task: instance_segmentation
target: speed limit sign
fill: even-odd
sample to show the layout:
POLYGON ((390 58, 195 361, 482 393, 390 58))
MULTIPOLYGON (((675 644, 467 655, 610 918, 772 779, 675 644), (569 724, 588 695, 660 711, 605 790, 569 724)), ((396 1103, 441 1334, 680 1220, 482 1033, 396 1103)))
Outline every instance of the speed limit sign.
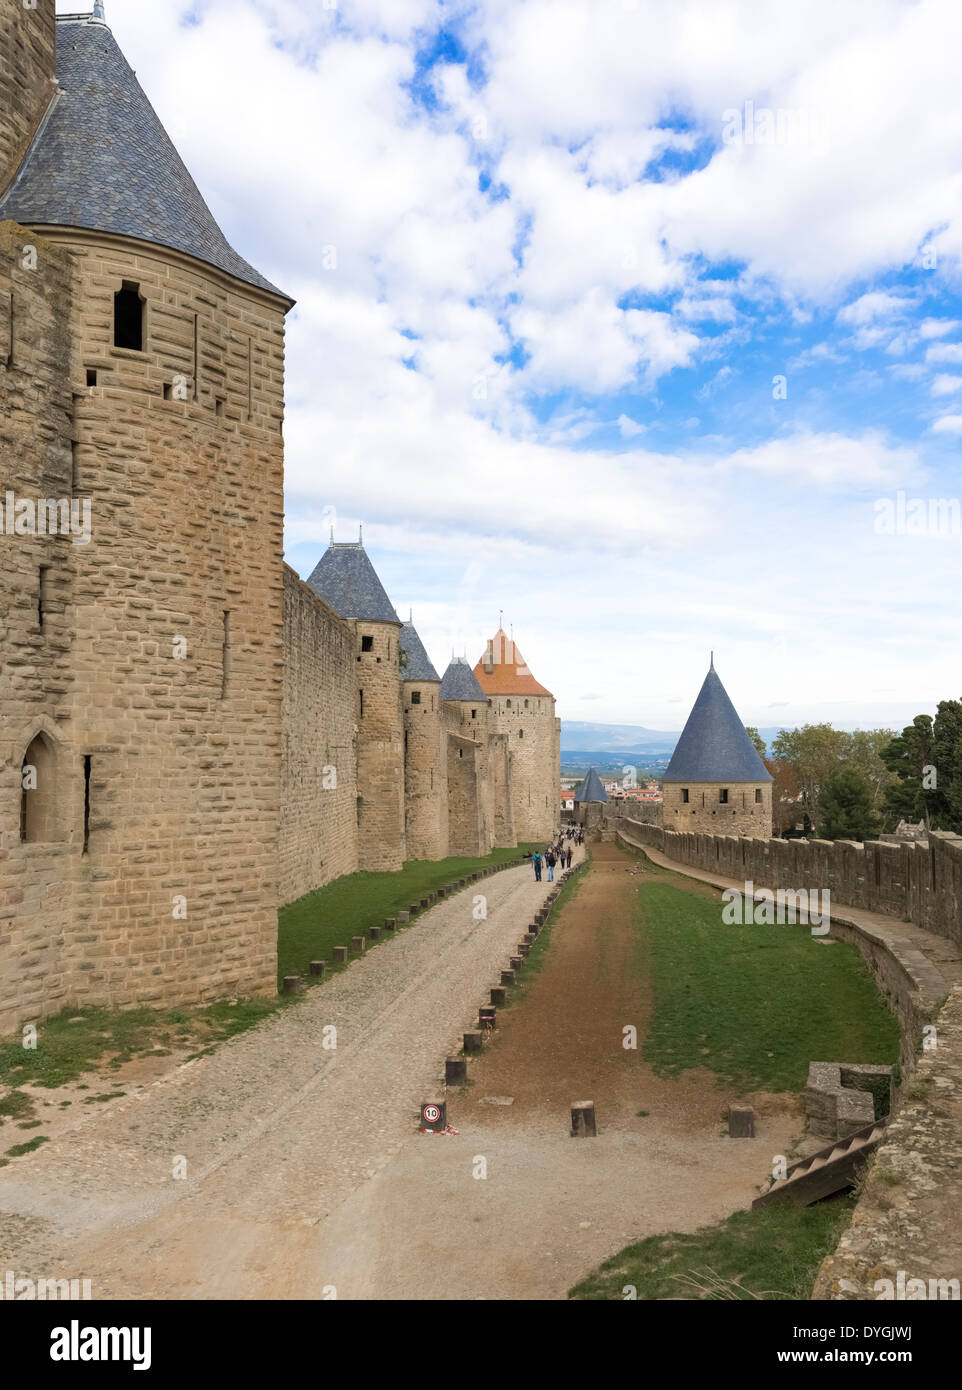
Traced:
POLYGON ((421 1107, 421 1129, 427 1131, 438 1131, 444 1129, 446 1122, 446 1103, 442 1101, 425 1102, 421 1107))

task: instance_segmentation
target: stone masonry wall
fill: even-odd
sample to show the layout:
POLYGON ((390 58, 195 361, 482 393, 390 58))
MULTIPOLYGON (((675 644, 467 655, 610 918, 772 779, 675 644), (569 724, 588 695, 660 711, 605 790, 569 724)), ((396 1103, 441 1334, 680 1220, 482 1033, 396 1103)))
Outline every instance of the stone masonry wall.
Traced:
POLYGON ((405 832, 403 722, 399 660, 399 624, 357 621, 355 658, 357 742, 358 867, 363 870, 392 871, 400 869, 406 856, 405 832), (364 637, 371 638, 371 650, 364 651, 364 637))
POLYGON ((19 167, 56 90, 55 33, 55 0, 37 0, 36 8, 27 8, 23 0, 0 0, 0 193, 4 192, 19 167))
POLYGON ((927 844, 911 843, 896 845, 874 842, 764 839, 676 832, 624 818, 625 826, 634 837, 683 863, 769 888, 814 888, 830 890, 833 902, 858 907, 908 921, 962 945, 962 837, 946 832, 934 832, 927 844))
POLYGON ((663 783, 662 822, 665 828, 680 831, 697 831, 719 835, 734 834, 769 838, 772 830, 772 783, 752 784, 708 782, 683 784, 663 783), (722 790, 728 791, 728 803, 720 802, 719 795, 722 790), (756 802, 756 791, 761 793, 761 800, 756 802), (687 790, 688 802, 684 801, 683 794, 687 790))
POLYGON ((340 619, 287 565, 284 569, 284 653, 283 752, 280 845, 280 904, 285 904, 358 867, 355 694, 355 634, 353 625, 340 619))
POLYGON ((441 792, 446 778, 446 767, 442 759, 441 709, 438 681, 404 681, 402 687, 404 715, 405 825, 407 855, 410 859, 437 860, 446 857, 448 843, 446 806, 441 792))
POLYGON ((555 715, 555 701, 549 696, 499 695, 491 699, 489 722, 492 731, 506 736, 511 758, 512 810, 513 827, 518 842, 548 842, 553 836, 560 821, 559 791, 560 787, 560 722, 555 715))
MULTIPOLYGON (((60 991, 44 990, 43 1005, 199 1002, 231 994, 274 991, 280 802, 283 596, 282 541, 283 303, 179 255, 135 243, 62 229, 55 236, 75 257, 73 312, 61 305, 70 336, 75 428, 72 488, 91 503, 92 537, 49 573, 48 586, 64 597, 72 646, 69 689, 44 679, 36 710, 53 723, 64 840, 61 851, 15 843, 4 868, 27 886, 9 930, 33 929, 43 853, 58 853, 60 991), (145 303, 144 352, 113 347, 113 297, 124 281, 137 284, 145 303)), ((9 770, 3 820, 10 840, 14 813, 9 770)))
MULTIPOLYGON (((61 728, 72 683, 70 597, 76 548, 66 536, 9 534, 8 493, 24 501, 71 498, 71 442, 73 434, 69 325, 73 292, 73 266, 69 253, 9 222, 0 224, 0 497, 4 524, 0 529, 0 638, 4 655, 0 671, 0 1033, 56 1007, 67 997, 62 948, 69 930, 69 901, 64 901, 71 853, 70 834, 76 823, 76 764, 61 728), (27 748, 37 734, 44 734, 53 753, 57 823, 46 843, 20 843, 21 768, 27 748), (42 623, 40 609, 41 567, 45 566, 42 623), (33 264, 24 247, 36 248, 36 268, 33 264)), ((33 795, 47 794, 41 784, 33 795)))

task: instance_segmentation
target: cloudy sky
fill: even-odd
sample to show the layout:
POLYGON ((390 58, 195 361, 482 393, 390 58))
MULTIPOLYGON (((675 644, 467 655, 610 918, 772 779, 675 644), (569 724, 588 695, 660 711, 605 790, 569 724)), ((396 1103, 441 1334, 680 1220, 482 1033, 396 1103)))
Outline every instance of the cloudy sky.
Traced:
POLYGON ((288 326, 287 557, 306 577, 328 539, 354 540, 358 528, 399 613, 413 617, 438 667, 456 650, 475 660, 503 611, 534 674, 556 693, 563 718, 681 727, 714 650, 717 668, 745 720, 765 726, 826 717, 846 726, 901 722, 960 693, 960 551, 957 509, 962 418, 962 96, 962 4, 947 0, 335 0, 106 0, 107 20, 234 247, 298 301, 288 326))

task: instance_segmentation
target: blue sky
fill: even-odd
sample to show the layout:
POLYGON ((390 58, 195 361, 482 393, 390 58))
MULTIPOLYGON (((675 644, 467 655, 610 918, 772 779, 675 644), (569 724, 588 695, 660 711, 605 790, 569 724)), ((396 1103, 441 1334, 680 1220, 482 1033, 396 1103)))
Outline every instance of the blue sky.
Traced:
POLYGON ((339 540, 363 535, 397 610, 413 616, 436 665, 463 651, 476 659, 502 608, 534 673, 555 692, 563 717, 679 728, 703 678, 709 650, 744 719, 765 726, 827 717, 845 725, 899 724, 959 692, 959 529, 939 522, 938 499, 957 508, 962 417, 962 172, 962 107, 957 94, 962 8, 951 0, 814 0, 782 8, 747 0, 450 0, 340 0, 330 7, 291 0, 108 0, 107 20, 235 247, 298 300, 288 328, 287 559, 308 575, 334 526, 339 540), (879 522, 901 499, 929 518, 923 527, 879 522))

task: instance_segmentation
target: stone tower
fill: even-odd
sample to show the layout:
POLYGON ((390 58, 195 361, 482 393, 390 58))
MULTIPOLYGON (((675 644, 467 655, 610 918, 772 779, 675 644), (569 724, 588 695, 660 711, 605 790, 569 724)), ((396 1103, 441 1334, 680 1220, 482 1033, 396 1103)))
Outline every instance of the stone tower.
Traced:
POLYGON ((720 680, 712 663, 663 778, 663 824, 665 829, 770 838, 772 829, 772 780, 720 680))
POLYGON ((443 725, 446 736, 447 790, 449 854, 476 855, 488 853, 493 844, 493 809, 488 756, 488 699, 464 657, 454 657, 448 667, 440 685, 443 725))
POLYGON ((404 769, 407 855, 409 859, 436 860, 446 857, 448 848, 446 798, 445 794, 446 766, 443 756, 440 679, 411 621, 401 628, 403 712, 404 716, 404 769))
POLYGON ((53 535, 34 530, 5 534, 0 597, 7 660, 0 681, 0 1028, 64 1005, 186 1002, 275 988, 282 675, 283 380, 285 315, 293 302, 238 255, 222 234, 100 15, 54 17, 54 0, 0 0, 0 496, 48 500, 88 523, 53 535), (27 768, 34 768, 36 790, 22 789, 27 768), (56 88, 50 65, 56 34, 56 88))
POLYGON ((399 870, 406 858, 404 788, 404 726, 400 672, 400 622, 361 542, 336 544, 333 540, 306 582, 341 618, 351 621, 356 633, 356 679, 358 867, 363 870, 399 870))
POLYGON ((546 842, 554 836, 560 820, 560 721, 555 717, 555 697, 534 678, 513 640, 499 628, 474 669, 478 682, 491 701, 489 720, 492 732, 504 735, 508 745, 510 763, 512 836, 517 836, 517 842, 546 842))

